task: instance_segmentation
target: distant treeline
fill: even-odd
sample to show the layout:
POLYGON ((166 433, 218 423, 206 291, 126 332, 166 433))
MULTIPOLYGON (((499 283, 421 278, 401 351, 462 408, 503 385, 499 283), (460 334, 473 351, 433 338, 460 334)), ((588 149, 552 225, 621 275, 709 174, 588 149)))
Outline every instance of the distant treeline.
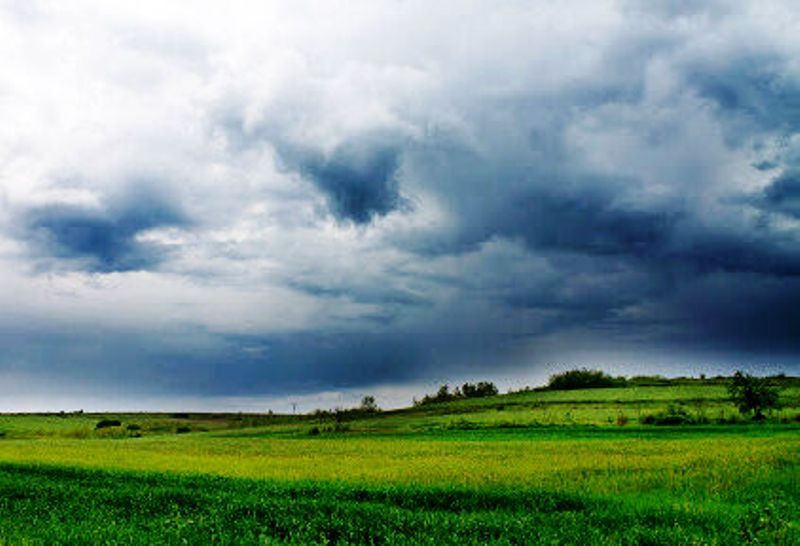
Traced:
MULTIPOLYGON (((565 371, 550 376, 547 385, 536 387, 525 387, 508 393, 525 392, 571 390, 602 388, 618 388, 642 386, 718 385, 729 386, 732 377, 720 375, 709 377, 701 373, 699 377, 680 377, 668 378, 660 375, 614 376, 597 369, 580 368, 565 371)), ((452 390, 447 384, 440 386, 436 394, 427 394, 421 399, 414 399, 413 404, 419 406, 471 398, 475 398, 498 395, 498 390, 493 382, 482 381, 475 384, 466 383, 452 390)), ((769 384, 778 387, 800 387, 800 377, 787 376, 786 374, 778 374, 762 378, 769 384)))
MULTIPOLYGON (((732 377, 719 375, 711 377, 701 374, 697 377, 687 377, 683 376, 668 378, 661 375, 639 375, 630 377, 620 376, 613 376, 602 371, 594 369, 580 368, 551 375, 547 385, 539 387, 526 387, 513 392, 543 391, 552 390, 570 390, 600 388, 612 388, 642 386, 716 385, 728 386, 732 377)), ((800 377, 787 376, 785 373, 764 377, 773 385, 783 387, 800 386, 800 377)))
MULTIPOLYGON (((620 376, 612 376, 599 370, 580 368, 551 375, 546 386, 535 388, 527 388, 522 390, 568 390, 598 388, 614 388, 634 386, 668 386, 691 385, 721 385, 728 386, 732 377, 719 375, 711 377, 702 374, 698 377, 679 377, 669 378, 659 375, 639 375, 630 377, 620 376)), ((765 377, 771 384, 782 387, 795 386, 800 386, 800 377, 792 377, 785 374, 779 374, 765 377)))

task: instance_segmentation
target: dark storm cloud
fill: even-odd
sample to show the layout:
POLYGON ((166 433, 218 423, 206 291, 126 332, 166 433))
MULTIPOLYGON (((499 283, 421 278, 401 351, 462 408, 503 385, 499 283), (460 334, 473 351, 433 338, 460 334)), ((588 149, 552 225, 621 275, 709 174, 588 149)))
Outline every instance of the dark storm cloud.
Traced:
POLYGON ((399 181, 403 147, 398 139, 379 131, 349 137, 327 152, 306 142, 293 142, 286 138, 287 129, 276 125, 267 120, 250 128, 243 120, 244 116, 239 110, 245 106, 233 100, 233 104, 226 104, 216 112, 215 122, 226 138, 227 146, 240 151, 257 147, 265 143, 272 147, 282 168, 297 173, 310 182, 325 196, 329 211, 337 220, 362 225, 368 224, 376 217, 384 216, 396 210, 409 208, 410 202, 400 194, 399 181))
MULTIPOLYGON (((586 116, 607 109, 623 114, 609 122, 601 116, 593 129, 601 135, 621 128, 630 138, 629 164, 636 164, 636 154, 651 154, 676 145, 691 122, 705 117, 727 135, 722 145, 729 150, 759 150, 776 135, 784 138, 800 129, 800 85, 787 66, 791 57, 767 46, 751 48, 744 52, 734 45, 711 54, 663 28, 649 35, 620 36, 598 53, 603 70, 570 80, 554 90, 535 88, 495 97, 471 96, 471 89, 461 89, 464 118, 473 123, 469 139, 455 132, 429 132, 425 137, 386 145, 380 134, 362 134, 326 154, 284 146, 280 136, 257 136, 276 144, 279 157, 323 192, 335 217, 361 225, 405 206, 400 189, 420 187, 434 195, 449 218, 435 229, 388 236, 392 243, 424 260, 478 253, 487 242, 500 239, 522 242, 530 256, 545 256, 562 273, 560 278, 520 280, 513 285, 472 283, 458 274, 441 284, 461 290, 466 297, 497 302, 511 312, 534 310, 548 313, 548 320, 530 330, 535 334, 611 321, 628 308, 654 303, 691 312, 692 303, 677 292, 683 287, 701 285, 705 279, 721 276, 735 292, 739 278, 749 278, 763 286, 776 286, 800 276, 800 243, 794 231, 780 228, 778 216, 799 216, 796 175, 782 174, 758 196, 728 190, 728 196, 707 198, 723 182, 696 165, 714 158, 676 156, 638 172, 615 173, 589 166, 570 140, 586 116), (670 77, 680 84, 680 94, 703 100, 683 107, 677 94, 652 105, 650 70, 660 62, 671 67, 670 77), (685 194, 671 188, 665 197, 652 198, 649 184, 669 161, 670 177, 664 184, 692 188, 685 194), (672 112, 669 124, 658 118, 661 108, 672 112), (624 274, 608 274, 609 263, 615 263, 624 274)), ((720 328, 702 328, 698 321, 685 320, 685 328, 705 331, 708 344, 736 347, 766 346, 771 330, 777 343, 785 347, 792 343, 779 321, 771 328, 738 331, 725 325, 725 282, 707 293, 705 320, 720 320, 720 328)), ((338 297, 392 307, 404 293, 353 283, 312 282, 293 286, 316 296, 338 297)), ((729 16, 730 7, 693 2, 672 3, 635 3, 636 9, 656 21, 729 16)), ((792 160, 765 151, 755 170, 783 168, 792 160)), ((648 318, 626 327, 646 335, 659 335, 648 318)), ((752 293, 753 301, 771 301, 764 290, 752 293)), ((740 320, 758 321, 758 314, 740 312, 740 320)), ((483 319, 487 330, 501 328, 488 316, 483 319)), ((504 265, 489 261, 479 267, 501 269, 504 265)), ((433 327, 447 329, 450 316, 433 327)), ((788 289, 787 299, 794 300, 798 294, 788 289)))
MULTIPOLYGON (((762 319, 782 283, 786 283, 785 300, 800 305, 800 293, 788 287, 800 276, 800 241, 794 231, 780 228, 773 213, 796 215, 798 184, 793 175, 781 175, 758 196, 747 199, 734 195, 707 212, 688 196, 654 200, 634 198, 648 193, 646 184, 635 178, 613 178, 572 173, 559 140, 549 139, 547 156, 519 157, 524 170, 507 164, 495 165, 490 158, 483 164, 456 149, 443 159, 449 167, 430 171, 437 174, 450 173, 454 177, 436 176, 442 197, 457 220, 450 229, 401 243, 424 256, 456 255, 478 251, 482 244, 499 237, 523 242, 530 255, 547 257, 560 277, 516 279, 509 288, 499 284, 478 286, 463 285, 465 291, 499 301, 513 309, 537 310, 548 314, 548 319, 531 330, 531 335, 562 331, 569 328, 613 325, 624 309, 654 302, 669 309, 682 309, 682 323, 671 327, 703 335, 670 339, 677 345, 726 347, 731 351, 769 348, 770 338, 783 350, 800 350, 800 337, 791 335, 793 316, 790 307, 775 305, 775 315, 762 319), (693 318, 694 302, 678 292, 685 286, 701 286, 706 278, 724 279, 710 287, 702 300, 704 312, 693 318), (731 310, 726 302, 738 292, 753 300, 753 306, 731 310), (761 290, 739 290, 748 282, 759 284, 761 290), (746 210, 751 204, 762 211, 758 215, 746 210), (741 324, 761 322, 761 326, 749 329, 741 324), (705 321, 718 322, 718 327, 708 326, 705 321), (620 270, 609 275, 609 267, 620 270)), ((656 340, 661 334, 660 318, 642 318, 626 325, 624 329, 656 340)), ((506 264, 487 261, 485 268, 502 270, 506 264)))
POLYGON ((698 90, 700 94, 714 102, 720 109, 723 115, 736 115, 745 117, 745 119, 767 129, 793 132, 800 129, 800 80, 795 73, 787 70, 788 59, 776 53, 763 52, 740 58, 723 58, 700 62, 698 66, 687 69, 687 80, 690 86, 698 90))
POLYGON ((400 195, 397 177, 401 159, 399 149, 365 137, 363 140, 351 141, 337 147, 329 157, 315 151, 284 151, 282 157, 315 185, 325 195, 331 212, 339 220, 350 221, 356 224, 368 224, 375 216, 383 216, 399 208, 407 206, 407 201, 400 195))
POLYGON ((796 356, 800 347, 800 277, 780 278, 750 273, 732 273, 719 272, 709 275, 684 279, 677 287, 664 308, 672 324, 681 326, 676 332, 672 341, 676 346, 685 347, 710 346, 724 350, 734 349, 762 355, 766 359, 776 356, 796 356))
POLYGON ((763 206, 767 208, 796 218, 800 218, 800 171, 791 171, 783 173, 774 179, 771 183, 764 191, 763 206))
POLYGON ((158 264, 162 257, 162 251, 155 247, 136 240, 137 235, 154 228, 188 225, 188 220, 179 210, 160 196, 146 193, 136 193, 116 202, 111 206, 102 209, 71 205, 50 205, 31 209, 25 212, 23 223, 25 231, 23 236, 40 256, 66 260, 81 269, 94 272, 130 271, 151 268, 158 264))
POLYGON ((598 192, 590 188, 572 194, 559 191, 557 183, 549 192, 542 191, 512 199, 505 210, 498 214, 498 230, 504 234, 521 236, 532 248, 556 249, 589 254, 619 254, 642 255, 650 253, 664 244, 679 213, 674 211, 662 212, 632 209, 613 205, 613 196, 604 189, 598 192))
POLYGON ((734 233, 700 231, 686 235, 686 239, 679 241, 680 246, 666 250, 662 260, 656 260, 656 265, 668 264, 674 267, 689 266, 698 274, 718 271, 754 273, 777 277, 791 277, 800 275, 800 245, 790 239, 783 242, 780 236, 768 232, 760 233, 756 227, 752 232, 734 233))
MULTIPOLYGON (((457 210, 461 221, 453 231, 434 234, 425 240, 409 242, 409 247, 419 252, 435 254, 463 252, 497 236, 521 239, 533 253, 565 253, 597 257, 614 256, 630 259, 643 268, 653 269, 674 268, 681 270, 689 268, 699 273, 720 270, 751 272, 780 275, 800 274, 800 255, 798 242, 777 233, 762 222, 750 219, 742 226, 727 225, 724 221, 700 217, 690 201, 676 198, 656 205, 636 205, 625 201, 631 189, 640 189, 644 185, 636 180, 606 179, 599 177, 576 178, 568 173, 551 172, 541 173, 504 171, 505 175, 523 181, 509 186, 475 184, 473 191, 451 194, 447 201, 457 210)), ((765 192, 759 206, 790 212, 794 210, 794 177, 777 179, 765 192)), ((592 268, 591 261, 586 261, 585 267, 592 268)))
POLYGON ((54 330, 3 329, 0 334, 0 373, 25 372, 30 378, 45 377, 56 384, 94 387, 103 395, 117 392, 212 396, 312 393, 330 389, 358 388, 383 383, 401 383, 425 376, 445 377, 451 371, 478 370, 489 360, 496 362, 509 339, 499 343, 495 336, 427 334, 412 336, 391 334, 309 333, 256 336, 215 334, 199 329, 177 329, 161 332, 123 332, 100 327, 90 331, 76 327, 54 330), (443 356, 460 362, 450 368, 441 364, 443 356))

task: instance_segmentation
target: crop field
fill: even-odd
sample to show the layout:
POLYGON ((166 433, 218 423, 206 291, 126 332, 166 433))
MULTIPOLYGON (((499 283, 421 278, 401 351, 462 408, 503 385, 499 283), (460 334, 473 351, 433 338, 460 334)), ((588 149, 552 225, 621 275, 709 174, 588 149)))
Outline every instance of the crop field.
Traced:
POLYGON ((766 422, 752 423, 740 417, 718 384, 551 392, 527 392, 422 406, 389 412, 309 415, 103 414, 3 415, 0 425, 0 543, 189 543, 528 544, 800 544, 800 390, 788 387, 781 392, 781 409, 770 414, 766 422), (665 426, 643 424, 646 416, 666 411, 672 406, 693 418, 692 424, 665 426))

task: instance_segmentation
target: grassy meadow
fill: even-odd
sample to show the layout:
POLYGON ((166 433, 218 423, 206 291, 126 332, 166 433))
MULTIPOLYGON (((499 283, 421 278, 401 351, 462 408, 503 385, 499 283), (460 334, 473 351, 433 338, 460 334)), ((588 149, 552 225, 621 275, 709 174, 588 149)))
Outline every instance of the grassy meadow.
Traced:
POLYGON ((557 391, 534 391, 432 404, 378 413, 341 412, 311 415, 103 414, 2 415, 0 423, 0 543, 219 543, 532 544, 800 544, 800 389, 795 385, 781 390, 781 407, 759 424, 743 418, 728 400, 725 386, 708 381, 676 385, 557 391), (646 417, 671 411, 691 417, 691 425, 648 425, 646 417))

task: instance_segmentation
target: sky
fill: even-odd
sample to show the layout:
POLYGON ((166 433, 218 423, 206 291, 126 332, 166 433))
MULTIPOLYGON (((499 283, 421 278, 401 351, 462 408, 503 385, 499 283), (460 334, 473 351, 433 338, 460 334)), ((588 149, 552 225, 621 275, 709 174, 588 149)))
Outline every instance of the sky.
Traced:
POLYGON ((0 0, 0 410, 119 409, 310 409, 355 403, 364 394, 374 394, 385 407, 401 405, 441 383, 488 379, 505 388, 541 383, 553 372, 581 365, 627 374, 800 373, 800 17, 797 2, 631 1, 447 1, 137 2, 0 0))

